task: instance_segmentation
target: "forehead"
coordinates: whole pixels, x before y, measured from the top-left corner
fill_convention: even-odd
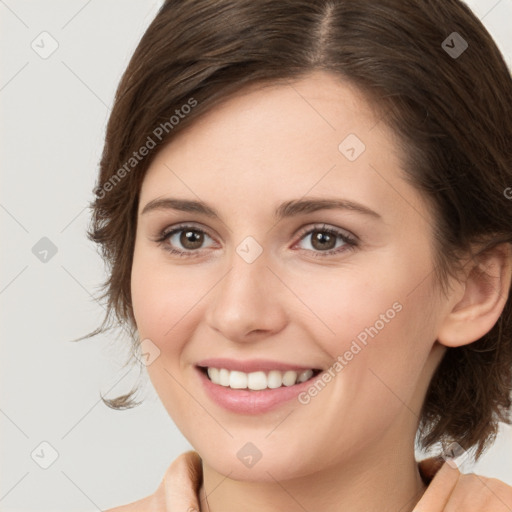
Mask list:
[[[346,197],[384,209],[390,204],[398,205],[398,195],[410,196],[401,209],[411,208],[411,202],[421,209],[421,200],[402,178],[400,156],[392,133],[382,121],[374,108],[357,88],[328,73],[315,73],[303,79],[285,84],[271,84],[250,86],[236,93],[199,118],[181,132],[157,154],[146,174],[141,192],[141,203],[166,194],[181,195],[192,199],[213,197],[220,209],[234,207],[273,207],[277,202],[310,194]]]
[[[308,149],[301,145],[304,138],[314,141],[324,141],[323,147],[327,150],[329,143],[332,150],[338,152],[338,145],[345,132],[357,131],[360,138],[369,138],[366,132],[371,131],[381,119],[359,89],[329,73],[323,72],[315,72],[299,80],[282,83],[267,83],[250,85],[231,95],[218,105],[194,121],[191,126],[179,133],[168,146],[179,146],[180,152],[187,151],[187,143],[200,144],[205,147],[209,147],[217,153],[223,148],[229,148],[229,157],[253,152],[253,157],[259,156],[255,150],[280,149],[295,148],[297,156]],[[244,140],[243,146],[232,145],[233,139]],[[295,155],[284,155],[291,158]]]

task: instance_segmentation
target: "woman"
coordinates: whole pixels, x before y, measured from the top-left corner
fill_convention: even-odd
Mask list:
[[[460,475],[454,463],[439,464],[455,455],[479,457],[494,438],[499,421],[509,421],[512,374],[511,274],[512,268],[512,204],[506,191],[512,182],[512,80],[500,52],[478,19],[458,0],[282,0],[172,0],[165,3],[143,37],[119,85],[108,127],[93,211],[91,239],[100,244],[111,271],[104,287],[110,310],[97,334],[115,317],[130,328],[133,343],[164,406],[194,449],[174,461],[155,494],[134,504],[110,510],[293,511],[512,510],[512,489],[499,481]],[[425,448],[441,446],[441,457],[418,466],[414,456],[415,439]],[[134,406],[131,394],[105,403],[115,408]]]

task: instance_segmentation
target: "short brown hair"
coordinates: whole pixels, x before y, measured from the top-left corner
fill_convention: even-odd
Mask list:
[[[119,325],[128,326],[134,350],[139,349],[130,293],[130,276],[136,229],[139,193],[146,170],[160,148],[201,115],[247,84],[286,83],[316,70],[328,71],[360,88],[383,114],[382,120],[394,130],[403,149],[406,178],[426,197],[435,219],[435,264],[437,281],[445,292],[449,276],[455,276],[461,257],[475,243],[484,243],[483,251],[512,241],[512,203],[505,192],[512,184],[512,79],[503,57],[486,29],[462,1],[450,0],[166,0],[142,38],[119,84],[107,129],[95,199],[91,204],[92,214],[89,238],[99,244],[110,271],[101,296],[107,299],[107,312],[101,326],[85,338]],[[504,311],[491,331],[474,343],[458,348],[448,348],[430,383],[420,421],[421,445],[427,449],[437,442],[457,442],[466,449],[476,446],[476,458],[495,437],[499,420],[510,422],[512,378],[512,310],[510,293]],[[114,408],[134,407],[133,392],[104,403]],[[157,146],[143,160],[130,161],[135,151],[147,144],[149,136]],[[170,117],[193,100],[195,106],[176,122]]]

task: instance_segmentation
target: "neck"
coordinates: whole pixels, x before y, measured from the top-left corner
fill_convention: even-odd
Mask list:
[[[419,473],[413,449],[406,451],[394,444],[394,450],[385,456],[380,450],[372,448],[367,451],[366,456],[361,456],[303,477],[281,481],[238,481],[225,477],[203,462],[203,482],[199,494],[202,512],[237,512],[241,510],[248,512],[280,512],[284,510],[291,512],[300,512],[318,510],[325,512],[338,512],[342,511],[359,512],[397,512],[411,512],[426,488]]]

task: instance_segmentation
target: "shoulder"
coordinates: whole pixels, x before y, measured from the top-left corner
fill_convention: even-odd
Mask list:
[[[162,499],[160,488],[155,493],[137,501],[106,510],[105,512],[159,512],[165,509],[165,503]]]
[[[183,503],[192,504],[196,503],[196,495],[201,477],[201,460],[196,451],[188,451],[178,456],[171,464],[168,468],[156,491],[152,494],[140,500],[113,508],[107,510],[104,512],[165,512],[171,502],[174,507]],[[184,510],[188,510],[185,506]]]
[[[106,510],[105,512],[156,512],[154,495],[151,495],[142,499],[131,503]]]
[[[504,512],[512,510],[512,488],[499,480],[478,475],[472,473],[464,474],[459,471],[457,465],[446,462],[442,465],[440,460],[430,460],[420,462],[420,471],[427,481],[432,478],[423,496],[417,504],[414,510],[418,511],[463,510],[469,512]]]

